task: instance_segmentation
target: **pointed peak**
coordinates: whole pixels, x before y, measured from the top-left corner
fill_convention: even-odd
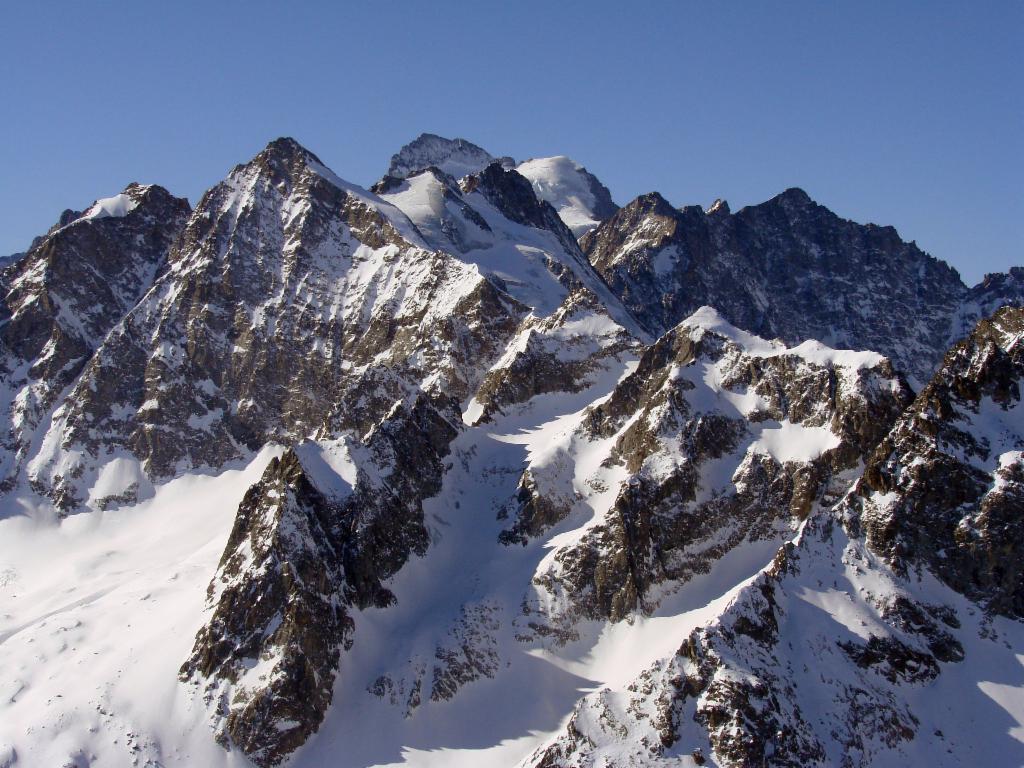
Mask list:
[[[725,214],[729,214],[731,211],[728,202],[721,198],[717,198],[706,210],[706,215]]]
[[[741,330],[728,321],[717,309],[708,305],[703,305],[677,325],[675,329],[684,331],[689,335],[706,332],[710,332],[735,342],[744,347],[762,347],[770,342]]]
[[[480,171],[465,178],[461,187],[463,192],[468,193],[479,190],[512,220],[522,223],[531,218],[525,211],[534,209],[546,204],[537,197],[530,182],[515,169],[506,167],[499,161],[492,161]]]
[[[47,232],[34,238],[26,253],[30,252],[51,236],[82,222],[95,222],[102,219],[124,218],[141,206],[143,210],[161,218],[192,212],[191,205],[187,199],[175,197],[165,188],[159,185],[131,182],[119,193],[111,197],[98,199],[82,210],[65,209]]]
[[[163,186],[155,184],[141,184],[137,182],[130,182],[121,193],[140,204],[150,201],[171,203],[177,206],[183,206],[190,210],[191,206],[186,198],[178,198]]]
[[[266,147],[248,161],[235,166],[228,178],[243,176],[260,176],[268,179],[275,185],[288,182],[310,170],[317,173],[321,171],[331,173],[319,158],[291,137],[280,137],[269,142]]]
[[[265,160],[292,163],[297,161],[305,163],[311,160],[321,165],[324,165],[317,156],[291,137],[281,137],[272,140],[253,160]]]
[[[111,197],[98,199],[80,216],[80,220],[88,220],[108,218],[122,218],[128,215],[142,203],[151,189],[151,185],[142,185],[133,181],[120,193]]]

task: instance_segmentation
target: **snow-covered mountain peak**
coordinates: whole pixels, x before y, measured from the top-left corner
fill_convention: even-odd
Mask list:
[[[112,197],[100,199],[84,212],[81,218],[86,219],[93,219],[110,217],[119,218],[124,217],[138,206],[150,186],[132,183],[121,193]]]
[[[300,213],[309,209],[312,198],[324,199],[340,192],[345,199],[342,213],[347,222],[372,240],[403,242],[416,247],[429,248],[420,233],[404,213],[374,193],[341,177],[322,162],[319,157],[292,138],[282,137],[272,141],[247,163],[237,165],[223,182],[205,195],[197,209],[203,209],[198,219],[216,214],[209,206],[225,211],[241,212],[266,202],[269,196],[285,198],[284,207],[290,223],[295,224],[302,220]],[[213,191],[219,191],[218,202],[207,202]],[[322,188],[324,182],[337,192],[329,192]]]
[[[311,151],[295,139],[291,137],[283,136],[270,141],[267,145],[256,157],[270,160],[299,161],[306,162],[312,161],[323,164],[319,158]]]
[[[695,310],[691,315],[680,322],[679,326],[694,339],[701,337],[704,332],[709,332],[727,339],[742,346],[752,353],[762,352],[769,353],[785,349],[785,345],[780,341],[768,341],[740,329],[725,319],[719,311],[707,304]]]
[[[425,134],[403,150],[408,165],[367,190],[343,180],[292,138],[276,139],[205,194],[194,211],[160,187],[135,185],[62,218],[0,277],[0,640],[0,764],[250,768],[540,766],[846,766],[1017,764],[1023,760],[1020,649],[1024,647],[1024,421],[1024,310],[998,307],[1020,300],[1024,271],[1012,270],[968,291],[956,274],[886,228],[842,220],[797,189],[733,213],[725,203],[677,208],[655,192],[600,214],[595,179],[567,156],[529,160],[516,169],[469,143]],[[931,379],[916,397],[893,360]],[[971,326],[932,376],[952,327]],[[578,240],[569,227],[578,213],[597,226]]]
[[[731,212],[730,206],[727,201],[721,198],[717,198],[706,210],[707,215],[720,214],[727,214]]]
[[[392,158],[386,175],[398,178],[403,178],[432,166],[457,179],[480,171],[492,162],[499,161],[506,167],[514,165],[514,161],[509,157],[496,158],[482,148],[463,138],[448,139],[431,133],[423,133],[413,141],[405,145]]]
[[[593,229],[602,221],[613,215],[619,209],[612,200],[609,190],[592,174],[580,164],[565,155],[527,160],[517,166],[516,170],[530,181],[538,197],[552,205],[576,237],[580,237]]]
[[[273,184],[279,184],[283,181],[289,181],[295,176],[301,173],[302,169],[316,165],[323,166],[322,161],[313,153],[291,137],[280,137],[271,141],[249,161],[235,166],[225,181],[244,176],[251,178],[258,174],[263,174]]]
[[[98,199],[81,211],[65,210],[46,235],[35,238],[32,245],[33,249],[46,238],[64,228],[83,222],[95,222],[102,219],[123,219],[147,201],[154,201],[151,206],[159,207],[168,201],[176,200],[169,191],[159,185],[131,182],[118,194],[108,197]]]
[[[530,182],[515,170],[495,160],[478,172],[463,177],[457,185],[451,175],[433,165],[401,179],[390,175],[374,186],[382,200],[404,212],[431,247],[457,256],[461,261],[475,265],[494,285],[532,310],[537,317],[547,316],[561,305],[571,291],[583,287],[598,296],[618,324],[638,334],[642,333],[581,253],[575,237],[549,203],[538,198]]]

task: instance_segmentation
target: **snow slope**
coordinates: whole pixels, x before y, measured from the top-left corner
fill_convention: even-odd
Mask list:
[[[708,765],[750,765],[766,757],[769,764],[810,766],[1019,765],[1024,761],[1024,625],[1002,617],[991,617],[926,573],[908,579],[897,576],[826,512],[811,520],[791,547],[755,579],[736,591],[713,620],[688,636],[675,635],[676,648],[633,679],[590,694],[577,707],[568,730],[523,764],[537,766],[544,756],[562,755],[551,764],[563,766],[621,765],[661,767],[695,765],[695,753]]]
[[[563,220],[577,238],[597,227],[600,222],[614,214],[617,208],[612,201],[608,190],[580,164],[565,156],[530,159],[517,166],[516,170],[530,181],[539,198],[552,204]]]
[[[213,476],[187,475],[157,488],[152,500],[114,511],[82,513],[57,523],[44,517],[17,516],[0,520],[0,656],[3,660],[0,699],[0,756],[7,755],[7,766],[245,765],[245,761],[227,755],[211,738],[205,705],[190,698],[176,676],[203,618],[204,593],[219,559],[241,497],[280,448],[267,447],[245,466]]]
[[[82,218],[89,219],[111,217],[120,218],[125,216],[137,207],[139,202],[126,194],[122,193],[115,196],[98,200],[83,214]]]

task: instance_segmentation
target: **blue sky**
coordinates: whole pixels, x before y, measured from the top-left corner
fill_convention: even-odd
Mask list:
[[[0,168],[0,254],[21,250],[67,207],[81,208],[133,181],[156,182],[195,202],[203,191],[278,135],[293,135],[345,178],[367,186],[381,176],[392,153],[422,131],[468,138],[495,153],[526,157],[568,153],[599,175],[620,204],[655,189],[679,206],[727,198],[734,210],[796,185],[844,217],[896,226],[902,236],[957,267],[969,283],[1024,259],[1024,2],[866,2],[850,3],[528,2],[505,3],[383,2],[370,3],[118,3],[8,3],[0,33]]]

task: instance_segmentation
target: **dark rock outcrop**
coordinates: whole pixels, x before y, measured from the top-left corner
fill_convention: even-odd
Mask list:
[[[138,302],[165,267],[171,245],[185,225],[190,209],[186,200],[173,197],[163,187],[131,184],[119,195],[128,210],[122,215],[104,215],[65,211],[47,235],[36,239],[28,254],[0,274],[0,381],[8,407],[2,415],[8,427],[2,438],[2,466],[0,488],[7,490],[16,482],[36,432],[51,415],[65,389],[74,383],[107,335]]]
[[[167,478],[191,467],[219,467],[275,440],[291,444],[325,425],[365,434],[399,402],[421,387],[466,398],[518,324],[522,308],[476,272],[445,253],[425,250],[412,223],[383,201],[334,177],[315,157],[292,140],[279,139],[205,195],[170,253],[167,267],[149,293],[114,329],[77,381],[53,427],[60,449],[36,468],[35,484],[69,510],[80,507],[102,457],[119,450],[137,458],[148,478]]]
[[[949,585],[995,612],[1024,619],[1024,407],[1020,404],[1024,378],[1024,309],[1007,307],[979,323],[970,337],[951,348],[940,368],[869,461],[848,511],[863,529],[869,545],[901,571],[923,562]]]
[[[354,463],[355,483],[341,480],[320,457],[322,451],[340,448],[336,443],[305,443],[272,460],[259,483],[250,488],[238,509],[235,524],[208,593],[213,615],[198,633],[192,654],[179,675],[203,689],[209,702],[217,702],[218,732],[225,744],[235,745],[260,766],[277,765],[317,730],[331,702],[341,652],[353,644],[351,610],[389,605],[395,598],[382,584],[410,558],[425,553],[429,539],[423,522],[422,501],[438,492],[448,445],[456,433],[450,421],[458,412],[453,402],[419,397],[409,408],[400,408],[369,435],[362,450],[356,445],[342,446]]]
[[[734,325],[766,338],[779,337],[791,344],[814,338],[836,348],[871,349],[888,356],[902,370],[926,382],[948,345],[950,320],[966,290],[955,270],[900,239],[895,229],[846,221],[812,200],[800,189],[790,189],[765,203],[730,213],[720,208],[706,213],[698,205],[677,209],[655,192],[639,197],[581,239],[581,247],[615,293],[649,331],[660,336],[704,304],[713,306]]]

